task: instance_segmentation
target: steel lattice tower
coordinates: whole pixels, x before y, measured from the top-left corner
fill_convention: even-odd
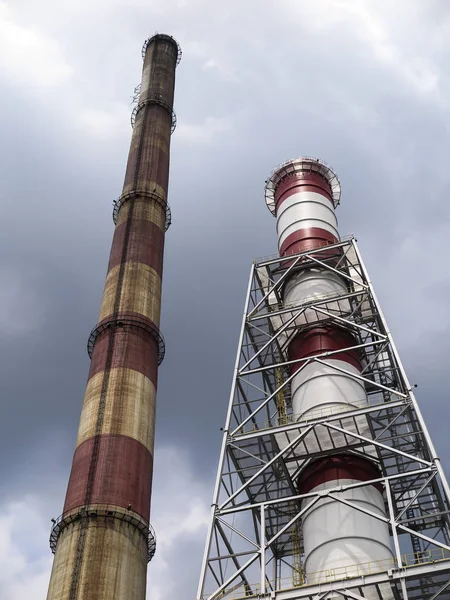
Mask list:
[[[137,103],[131,118],[133,130],[122,196],[115,201],[113,214],[115,229],[98,324],[89,336],[88,347],[91,364],[82,410],[75,452],[62,516],[54,522],[49,543],[55,555],[47,600],[145,600],[147,563],[155,553],[155,537],[149,521],[152,476],[157,377],[157,369],[164,356],[164,342],[159,330],[163,257],[165,232],[170,223],[170,212],[167,201],[169,170],[170,137],[176,123],[173,108],[175,69],[181,57],[181,51],[176,41],[168,35],[156,34],[145,42],[142,53],[144,61],[141,84],[135,90]]]
[[[234,599],[248,597],[279,599],[431,600],[450,597],[449,487],[376,297],[354,237],[340,238],[334,211],[340,200],[340,183],[331,168],[320,160],[301,157],[278,166],[266,181],[266,203],[277,219],[279,255],[255,261],[251,268],[235,368],[197,600]]]

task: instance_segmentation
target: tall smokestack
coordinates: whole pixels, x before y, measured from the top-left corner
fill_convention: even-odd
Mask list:
[[[265,184],[265,202],[276,219],[279,255],[254,260],[250,271],[227,413],[196,600],[247,600],[251,598],[278,600],[433,600],[450,589],[450,489],[391,336],[354,237],[341,240],[335,211],[340,199],[340,182],[331,168],[319,159],[304,157],[286,161],[271,173]]]
[[[381,472],[372,459],[376,454],[373,447],[365,448],[365,455],[351,453],[355,440],[336,432],[331,435],[326,430],[317,432],[317,449],[330,454],[312,461],[300,474],[296,482],[300,495],[315,491],[325,496],[303,515],[302,523],[305,558],[303,567],[307,578],[313,574],[328,569],[344,569],[352,565],[393,560],[388,524],[385,512],[382,486],[378,483],[344,491],[342,496],[348,505],[327,497],[327,491],[341,485],[358,485],[381,477]],[[331,246],[330,250],[318,252],[316,262],[306,268],[301,265],[288,277],[283,290],[284,306],[300,305],[314,298],[345,297],[348,292],[347,281],[339,272],[327,268],[339,265],[343,249],[332,245],[340,241],[335,209],[340,200],[340,185],[337,177],[330,167],[318,159],[300,158],[285,162],[271,174],[266,185],[266,200],[268,207],[277,219],[278,245],[281,257]],[[291,383],[293,420],[313,418],[325,411],[333,413],[370,406],[363,382],[357,378],[361,376],[360,350],[350,348],[359,346],[349,322],[326,319],[326,315],[314,316],[307,310],[296,322],[296,327],[288,344],[287,353],[294,376]],[[367,420],[359,418],[347,428],[361,435],[370,436]],[[344,299],[334,303],[334,311],[351,314],[349,301]],[[326,363],[312,361],[305,364],[300,361],[328,352],[332,353]],[[381,585],[382,600],[391,600],[393,596],[389,585]],[[372,600],[379,597],[377,589],[364,587],[364,596]],[[381,518],[377,522],[371,515],[358,510],[362,506]],[[302,509],[309,504],[307,500],[302,503]]]
[[[149,522],[153,459],[157,370],[164,356],[164,342],[159,330],[164,239],[169,213],[167,199],[169,168],[170,137],[175,125],[173,106],[175,69],[181,57],[181,51],[176,41],[168,35],[156,34],[145,42],[143,49],[144,61],[139,99],[132,116],[133,130],[122,196],[115,203],[114,212],[115,228],[98,325],[91,332],[88,343],[91,364],[63,512],[53,527],[50,543],[55,556],[47,600],[144,600],[146,592],[146,568],[155,551],[155,538]]]

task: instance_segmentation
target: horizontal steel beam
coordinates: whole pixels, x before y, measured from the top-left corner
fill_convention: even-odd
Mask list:
[[[260,507],[263,505],[268,506],[303,500],[307,498],[312,498],[319,495],[319,492],[308,492],[310,493],[283,497],[271,500],[267,500],[263,502],[258,502],[251,504],[245,504],[226,509],[221,508],[217,510],[217,515],[223,515],[250,510]],[[385,482],[405,478],[409,478],[415,475],[420,475],[434,471],[433,467],[427,467],[429,468],[420,469],[413,471],[401,473],[397,473],[389,476],[379,478],[346,485],[339,485],[326,491],[330,493],[335,493],[347,490]]]
[[[312,418],[307,420],[294,422],[286,425],[276,426],[243,434],[231,434],[233,442],[249,440],[263,436],[272,435],[291,431],[308,427],[312,424],[316,425],[360,416],[372,412],[377,412],[402,406],[408,403],[406,400],[398,400],[396,401],[386,402],[350,411],[345,411],[322,417]],[[242,425],[234,429],[236,432]]]
[[[373,585],[380,585],[384,583],[398,582],[404,579],[408,580],[438,574],[450,573],[450,560],[445,560],[434,563],[425,565],[419,565],[399,570],[395,570],[338,581],[294,588],[290,590],[282,590],[274,592],[265,596],[261,596],[261,598],[269,598],[279,600],[296,600],[302,598],[312,599],[317,594],[327,593],[340,591]]]

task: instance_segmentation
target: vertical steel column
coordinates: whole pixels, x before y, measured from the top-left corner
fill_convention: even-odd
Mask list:
[[[144,62],[139,100],[132,116],[133,131],[122,195],[115,205],[114,215],[116,223],[98,324],[91,333],[88,344],[91,363],[63,514],[53,528],[51,542],[55,557],[47,600],[145,600],[146,566],[155,549],[155,540],[149,523],[153,457],[157,378],[157,369],[164,356],[164,343],[159,331],[163,255],[166,224],[170,139],[175,123],[173,108],[175,68],[182,54],[177,42],[170,36],[157,34],[147,40],[143,49]]]
[[[206,575],[208,559],[208,555],[212,544],[213,529],[218,506],[221,482],[222,469],[225,461],[227,441],[229,434],[230,424],[233,407],[233,400],[236,387],[236,377],[238,373],[242,343],[244,335],[246,319],[251,296],[252,282],[254,274],[254,264],[252,264],[250,272],[246,295],[244,308],[238,342],[238,348],[235,361],[234,376],[230,393],[228,409],[227,410],[225,426],[223,433],[219,462],[219,466],[216,478],[213,496],[213,501],[211,507],[210,524],[202,562],[200,579],[196,598],[200,598],[202,593],[202,586]]]

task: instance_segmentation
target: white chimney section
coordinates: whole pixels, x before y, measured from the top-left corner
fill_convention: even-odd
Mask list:
[[[386,515],[381,487],[373,484],[333,493],[356,506],[351,507],[327,495],[327,490],[343,485],[354,484],[379,478],[379,470],[370,459],[371,449],[367,458],[351,454],[351,447],[347,447],[348,438],[339,433],[333,436],[330,444],[330,433],[324,432],[322,439],[318,433],[321,450],[329,453],[311,462],[303,471],[296,482],[300,493],[319,492],[324,497],[305,513],[302,522],[305,554],[304,569],[307,579],[314,583],[315,572],[331,569],[342,570],[360,565],[360,574],[364,574],[364,564],[393,558],[387,523],[357,509],[359,507],[381,516]],[[317,418],[333,412],[349,410],[365,406],[368,402],[363,383],[355,377],[362,371],[358,349],[348,349],[359,344],[350,329],[311,309],[305,311],[295,322],[295,328],[288,345],[288,359],[295,360],[315,356],[327,351],[335,352],[326,361],[326,365],[314,361],[300,370],[298,364],[292,367],[293,372],[300,371],[292,380],[291,391],[294,419]],[[266,183],[266,200],[268,207],[277,218],[278,244],[280,255],[284,257],[338,243],[339,239],[335,209],[340,199],[340,185],[337,177],[329,166],[314,158],[299,158],[285,163],[275,170]],[[336,298],[329,306],[345,312],[349,306],[347,300],[337,298],[349,292],[346,280],[338,274],[317,264],[305,268],[300,262],[283,287],[284,306],[297,306],[311,299]],[[316,259],[329,262],[340,258],[339,248],[315,254]],[[376,589],[364,588],[364,596],[369,599],[380,600]],[[393,600],[391,589],[382,587],[383,600]],[[357,423],[363,435],[367,423],[364,418]]]

